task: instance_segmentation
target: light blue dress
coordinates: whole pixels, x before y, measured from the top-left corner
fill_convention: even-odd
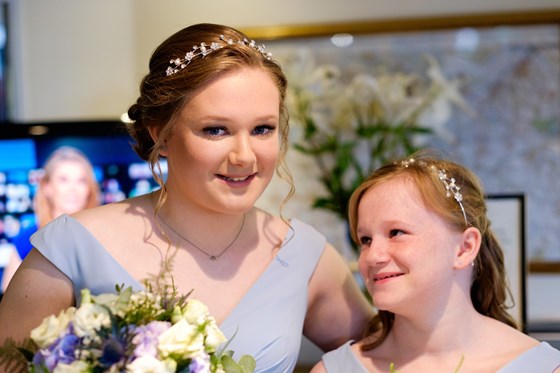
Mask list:
[[[254,357],[257,363],[257,372],[292,372],[295,367],[299,352],[304,320],[307,309],[307,285],[325,248],[326,239],[312,227],[294,218],[291,223],[294,233],[290,230],[283,246],[265,271],[244,296],[232,312],[219,327],[229,340],[235,335],[228,347],[235,352],[234,358],[238,359],[242,354],[248,354]],[[114,259],[91,233],[76,220],[64,214],[33,235],[31,239],[32,245],[57,267],[72,281],[77,302],[79,303],[81,288],[89,288],[93,294],[115,292],[115,284],[124,284],[140,291],[144,287],[126,272]]]
[[[560,351],[552,347],[546,341],[541,343],[515,358],[495,373],[526,373],[530,372],[539,373],[550,373],[560,366]],[[353,341],[349,341],[335,350],[328,352],[322,356],[322,361],[328,373],[345,373],[349,372],[356,373],[368,373],[368,371],[361,363],[350,347]]]

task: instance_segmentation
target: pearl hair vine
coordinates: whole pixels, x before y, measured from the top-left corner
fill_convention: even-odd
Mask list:
[[[272,60],[272,54],[266,51],[266,47],[262,44],[258,44],[253,40],[249,40],[245,38],[241,40],[226,39],[224,35],[220,35],[220,42],[213,42],[209,45],[204,42],[202,42],[198,45],[193,46],[191,51],[187,52],[183,58],[178,58],[170,60],[170,65],[166,71],[166,76],[170,76],[175,74],[187,67],[195,57],[199,56],[203,58],[210,53],[226,46],[243,45],[248,46],[260,53],[268,60]]]
[[[446,197],[452,197],[456,200],[460,207],[466,224],[468,225],[468,221],[464,207],[462,202],[463,198],[461,193],[460,188],[456,183],[456,179],[452,177],[448,177],[446,171],[442,169],[437,169],[434,165],[430,165],[430,169],[435,172],[439,180],[444,184],[446,191]],[[417,161],[413,158],[409,158],[411,159],[401,161],[401,166],[406,168],[415,163]],[[426,166],[426,162],[420,161],[417,163],[421,166]]]

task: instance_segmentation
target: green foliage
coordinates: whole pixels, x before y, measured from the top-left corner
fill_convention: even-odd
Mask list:
[[[313,207],[328,210],[335,213],[343,220],[347,220],[347,207],[349,199],[352,193],[367,176],[377,168],[391,159],[413,153],[418,149],[413,142],[414,136],[431,134],[431,129],[410,123],[388,124],[382,122],[362,123],[349,135],[346,128],[344,134],[336,129],[321,129],[310,116],[304,119],[305,126],[303,139],[293,144],[294,148],[303,154],[313,157],[319,169],[320,181],[328,194],[315,197]],[[359,147],[363,152],[356,154]]]
[[[229,354],[225,354],[221,356],[221,362],[223,367],[226,372],[231,373],[251,373],[255,371],[256,365],[255,359],[248,355],[243,355],[237,363]]]
[[[289,81],[286,103],[297,139],[291,142],[295,150],[312,158],[318,169],[318,180],[324,188],[324,192],[314,198],[312,207],[332,211],[345,222],[347,218],[347,204],[354,189],[376,169],[389,161],[406,156],[420,149],[432,135],[444,133],[442,127],[451,115],[451,104],[455,104],[468,113],[473,114],[459,93],[460,79],[447,80],[434,56],[424,55],[428,65],[424,75],[403,71],[391,72],[384,66],[361,65],[358,60],[353,68],[343,72],[343,67],[329,64],[316,65],[313,53],[309,50],[302,49],[282,61]]]

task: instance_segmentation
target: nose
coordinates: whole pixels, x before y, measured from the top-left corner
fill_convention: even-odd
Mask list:
[[[375,266],[382,265],[388,262],[390,258],[390,256],[386,246],[383,242],[375,242],[371,241],[373,242],[366,248],[362,250],[359,257],[359,261],[365,263],[370,266]]]
[[[228,159],[230,164],[243,167],[253,164],[256,160],[256,156],[251,142],[251,137],[244,134],[240,134],[235,137],[233,143],[232,148],[229,153]]]

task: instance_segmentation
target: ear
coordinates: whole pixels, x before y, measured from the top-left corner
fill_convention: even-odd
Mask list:
[[[468,227],[461,235],[461,241],[456,256],[454,266],[455,269],[462,269],[472,265],[473,264],[480,249],[481,243],[481,234],[478,229],[473,227]]]
[[[151,137],[156,145],[160,134],[160,128],[158,128],[154,126],[150,126],[149,128],[148,126],[148,131]],[[159,152],[160,156],[164,157],[168,157],[168,153],[166,144],[164,144],[160,147]]]

